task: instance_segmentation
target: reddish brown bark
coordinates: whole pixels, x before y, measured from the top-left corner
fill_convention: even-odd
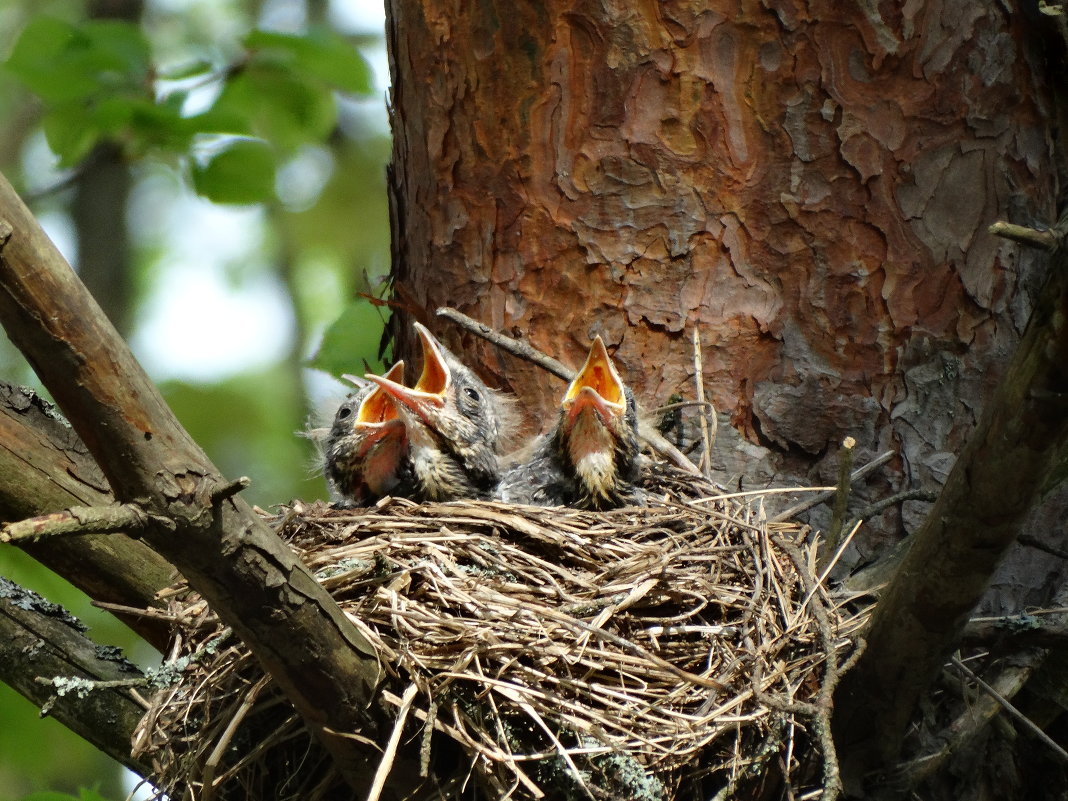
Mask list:
[[[867,647],[855,669],[845,677],[836,694],[836,739],[844,748],[843,775],[859,792],[864,775],[870,770],[894,763],[916,705],[958,642],[969,615],[979,601],[998,562],[1015,541],[1021,525],[1043,490],[1062,475],[1068,456],[1068,276],[1068,252],[1059,249],[1019,348],[954,466],[938,500],[876,606],[866,635]],[[1056,229],[1060,238],[1068,228],[1064,221]]]
[[[890,483],[909,486],[940,484],[1024,328],[1035,259],[984,232],[993,220],[1052,221],[1055,176],[1049,139],[1049,102],[1026,18],[999,5],[963,0],[904,5],[839,4],[619,3],[561,0],[535,4],[394,1],[387,26],[394,72],[394,229],[396,293],[422,316],[447,303],[507,332],[522,332],[544,351],[576,365],[596,332],[612,345],[640,399],[652,407],[676,390],[692,397],[693,375],[688,329],[701,328],[706,380],[716,404],[748,444],[721,433],[718,466],[750,481],[833,480],[832,446],[848,433],[859,441],[858,459],[889,446],[901,452]],[[561,387],[530,366],[467,341],[465,351],[538,417],[555,403]],[[406,318],[397,327],[402,353],[411,349]],[[456,347],[457,332],[433,324]]]

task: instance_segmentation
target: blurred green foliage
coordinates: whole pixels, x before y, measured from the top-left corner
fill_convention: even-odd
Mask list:
[[[34,793],[23,798],[22,801],[108,801],[105,797],[101,795],[95,790],[81,788],[77,795],[71,795],[63,793],[47,791]]]
[[[120,143],[131,158],[148,155],[187,156],[196,192],[215,202],[243,204],[273,200],[275,161],[304,144],[324,140],[338,124],[335,90],[366,96],[372,90],[371,69],[358,51],[338,33],[320,27],[298,35],[253,29],[242,40],[240,53],[231,63],[217,66],[201,59],[193,60],[170,71],[156,67],[149,38],[137,23],[115,20],[84,20],[74,23],[43,15],[27,22],[7,57],[6,68],[45,104],[40,124],[61,168],[77,165],[101,139]],[[214,83],[220,88],[210,108],[192,115],[185,111],[191,92],[202,90]],[[200,160],[193,151],[204,136],[226,136],[228,141]]]
[[[262,140],[233,138],[227,141],[213,154],[202,162],[192,164],[192,184],[198,193],[216,202],[239,204],[256,203],[273,194],[276,175],[275,161],[269,145]]]
[[[83,0],[0,0],[0,167],[61,245],[72,234],[71,189],[99,142],[117,144],[134,177],[133,199],[124,215],[132,233],[131,263],[116,266],[116,281],[129,281],[140,309],[154,309],[192,262],[210,263],[236,297],[267,280],[280,288],[291,310],[285,320],[270,321],[278,330],[293,328],[290,344],[271,362],[254,355],[225,374],[177,370],[162,362],[147,365],[178,417],[227,477],[250,476],[246,499],[265,508],[297,498],[326,497],[313,445],[299,434],[325,413],[323,396],[346,392],[323,377],[381,368],[379,349],[385,312],[361,296],[381,294],[390,257],[384,166],[391,152],[384,115],[367,56],[383,49],[381,32],[341,31],[330,26],[322,0],[289,3],[304,10],[301,25],[285,30],[265,27],[275,3],[241,0],[146,0],[139,22],[91,18]],[[39,719],[33,706],[0,684],[0,801],[70,799],[125,798],[118,768],[56,722]],[[71,609],[90,626],[93,639],[122,646],[143,666],[158,658],[111,617],[91,607],[84,596],[15,549],[0,546],[0,573]],[[259,204],[259,226],[235,222],[234,241],[250,234],[257,240],[235,254],[229,240],[190,225],[183,217],[196,195],[224,205]],[[0,379],[35,384],[31,370],[6,341],[0,341]],[[136,328],[125,333],[135,340],[151,321],[140,312]],[[195,304],[186,311],[191,331],[202,321]],[[186,338],[178,335],[167,347],[181,349]]]

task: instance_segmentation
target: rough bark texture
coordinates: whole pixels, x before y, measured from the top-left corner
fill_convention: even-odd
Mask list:
[[[724,418],[714,461],[724,476],[744,476],[746,484],[834,482],[834,447],[846,434],[858,439],[858,464],[886,447],[900,452],[873,493],[942,483],[1022,333],[1036,282],[1036,256],[984,233],[997,217],[1024,223],[1053,221],[1056,178],[1048,132],[1052,118],[1036,21],[1003,5],[961,0],[904,4],[630,2],[557,0],[536,4],[395,1],[388,4],[395,138],[392,174],[396,295],[411,314],[429,319],[437,305],[453,305],[500,330],[525,333],[537,347],[575,365],[597,332],[606,339],[646,408],[677,392],[693,397],[689,329],[699,327],[705,343],[704,378]],[[558,399],[561,387],[534,369],[433,323],[447,342],[483,364],[492,381],[515,389],[536,423]],[[885,538],[916,529],[929,505],[913,503],[887,511],[875,527]],[[395,328],[402,356],[413,354],[407,314]],[[855,562],[878,544],[877,538],[846,560]]]
[[[113,688],[82,692],[75,690],[59,695],[54,687],[37,682],[37,678],[86,679],[97,681],[126,681],[140,677],[140,670],[107,647],[101,647],[85,636],[83,625],[62,609],[0,577],[0,679],[40,707],[48,707],[50,715],[126,766],[143,773],[147,770],[130,757],[131,736],[145,709],[131,697],[128,689]]]
[[[941,495],[875,609],[864,654],[854,670],[845,676],[836,696],[836,739],[844,756],[843,776],[858,792],[865,772],[895,760],[913,711],[958,640],[968,617],[979,601],[998,562],[1013,543],[1037,496],[1063,477],[1068,461],[1068,251],[1061,250],[1054,257],[1051,272],[1017,353],[952,470]]]
[[[73,430],[57,417],[55,410],[25,389],[0,383],[0,521],[7,523],[65,509],[74,505],[98,506],[114,502],[107,481]],[[22,549],[96,600],[135,607],[154,604],[156,592],[174,581],[175,569],[143,543],[120,534],[62,537],[24,545]],[[169,635],[167,625],[141,617],[122,618],[156,648],[163,649]]]

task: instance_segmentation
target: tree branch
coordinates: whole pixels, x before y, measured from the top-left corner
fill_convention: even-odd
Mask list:
[[[1007,617],[985,618],[975,618],[969,621],[962,631],[961,644],[981,645],[988,648],[1001,650],[1007,645],[1015,649],[1028,647],[1063,648],[1068,644],[1068,625],[1059,618],[1047,619],[1033,615],[1016,615]]]
[[[908,724],[919,698],[933,680],[959,637],[969,614],[980,599],[998,562],[1017,536],[1020,525],[1043,487],[1048,487],[1068,457],[1068,263],[1068,254],[1062,246],[1054,253],[1047,280],[1008,372],[986,405],[978,425],[957,460],[937,501],[875,609],[867,636],[868,647],[855,670],[845,677],[836,696],[836,733],[843,756],[843,771],[851,790],[859,790],[864,773],[895,762]],[[1054,233],[1061,238],[1068,222],[1062,219]]]
[[[879,795],[879,801],[889,801],[896,798],[908,797],[923,782],[938,773],[955,754],[966,753],[969,746],[985,729],[1003,708],[1010,708],[1015,715],[1021,714],[1008,703],[1025,684],[1046,655],[1044,650],[1027,655],[1021,664],[1010,665],[1001,671],[991,685],[985,683],[956,659],[952,661],[962,673],[978,682],[985,691],[983,695],[969,702],[966,710],[931,740],[942,745],[936,749],[895,769],[893,779]],[[1034,724],[1027,720],[1027,727],[1033,731]],[[1040,736],[1049,739],[1043,731]]]
[[[1052,251],[1058,242],[1055,236],[1051,231],[1044,231],[1002,221],[998,221],[988,226],[988,233],[1008,239],[1024,245],[1043,250]]]
[[[369,712],[381,672],[375,652],[309,572],[240,497],[205,503],[204,489],[220,486],[224,479],[175,418],[152,383],[6,180],[0,178],[0,317],[12,341],[23,351],[102,469],[119,502],[135,502],[151,514],[173,519],[177,531],[146,529],[144,541],[176,566],[244,641],[289,698],[311,732],[323,743],[352,787],[366,793],[372,775],[365,746],[332,732],[362,731],[373,735],[376,721]]]
[[[1068,752],[1008,701],[1011,695],[993,687],[972,671],[958,657],[952,657],[952,663],[963,675],[972,680],[1001,708],[1005,711],[1025,729],[1050,748],[1063,764],[1068,764]],[[1019,674],[1011,684],[1015,688],[1022,688],[1035,666],[1039,665],[1046,654],[1038,652],[1029,664],[1015,667]]]
[[[53,407],[28,389],[0,382],[0,521],[14,521],[74,506],[103,506],[114,502],[105,478],[74,431],[59,416]],[[58,538],[34,543],[22,542],[18,547],[56,573],[60,574],[95,600],[126,607],[142,608],[155,604],[155,593],[173,582],[174,567],[140,541],[119,534],[103,535],[88,534],[82,537]],[[167,626],[146,618],[119,615],[123,621],[161,651],[165,647],[169,634]]]
[[[436,314],[455,323],[464,329],[484,339],[518,357],[529,361],[566,382],[573,381],[576,372],[554,358],[548,356],[527,343],[502,334],[455,309],[448,307],[437,308]]]
[[[122,681],[141,676],[137,668],[124,659],[116,658],[85,636],[84,627],[62,609],[0,577],[0,678],[37,706],[48,709],[48,714],[121,763],[144,776],[150,768],[130,756],[130,739],[145,709],[131,693],[121,688],[96,690],[87,694],[74,692],[61,695],[35,679],[79,678],[101,681]]]
[[[845,515],[849,499],[852,484],[851,473],[856,439],[847,436],[843,439],[839,453],[839,463],[838,478],[834,502],[832,509],[832,519],[824,542],[821,547],[819,555],[819,567],[821,571],[825,568],[838,549],[840,543],[845,522]]]
[[[61,512],[55,512],[4,525],[0,529],[0,542],[13,543],[36,542],[47,538],[67,535],[104,534],[124,532],[139,533],[146,528],[151,519],[136,503],[95,507],[76,506]],[[164,524],[171,522],[164,519]]]

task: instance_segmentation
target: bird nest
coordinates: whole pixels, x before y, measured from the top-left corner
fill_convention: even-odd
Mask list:
[[[828,724],[831,692],[860,623],[817,582],[814,542],[802,525],[767,522],[763,497],[722,497],[600,512],[473,502],[422,504],[389,499],[370,509],[336,510],[321,504],[285,508],[270,520],[376,649],[385,672],[378,701],[392,708],[386,720],[406,716],[403,733],[427,782],[420,797],[649,799],[793,797],[837,782]],[[287,702],[246,649],[193,591],[176,586],[170,604],[178,622],[173,657],[183,669],[180,681],[158,693],[135,738],[136,749],[156,767],[154,784],[173,799],[252,797],[306,799],[352,797]]]

